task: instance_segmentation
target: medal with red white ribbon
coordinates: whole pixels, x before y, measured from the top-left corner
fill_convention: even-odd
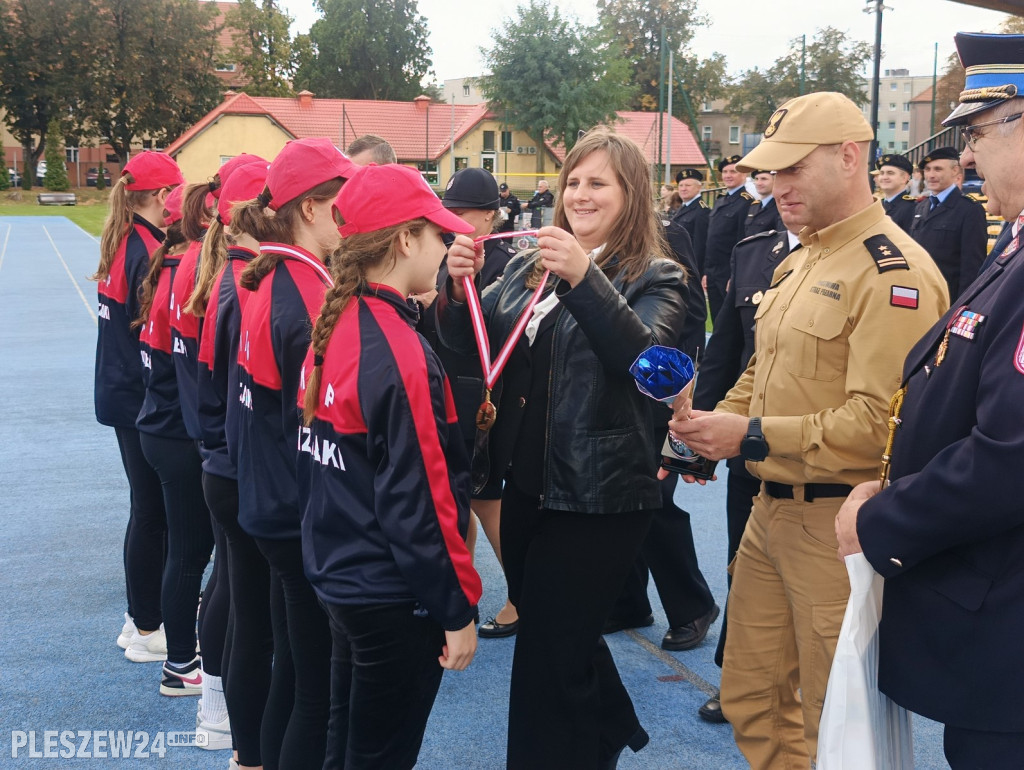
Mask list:
[[[496,419],[496,408],[491,400],[492,389],[505,366],[519,338],[523,333],[532,316],[533,311],[544,290],[550,271],[545,271],[529,302],[492,363],[490,356],[490,344],[479,296],[472,276],[462,277],[483,371],[485,387],[485,399],[478,409],[475,422],[478,429],[486,432],[492,427]],[[536,229],[511,233],[498,233],[482,236],[474,240],[474,244],[479,244],[492,239],[536,235]]]

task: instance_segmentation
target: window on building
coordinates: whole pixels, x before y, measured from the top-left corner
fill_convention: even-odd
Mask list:
[[[495,152],[495,131],[485,131],[483,133],[483,151],[488,152]]]
[[[712,126],[706,125],[702,127],[702,138],[704,142],[711,141],[712,137]]]
[[[512,138],[512,131],[501,131],[501,152],[509,152],[513,151]]]
[[[730,126],[729,131],[729,140],[730,144],[738,144],[740,140],[740,126]]]
[[[496,164],[496,160],[494,156],[483,156],[481,159],[481,164],[482,168],[491,173],[495,173]]]
[[[469,167],[469,161],[468,157],[455,157],[455,170],[458,171]]]
[[[891,111],[895,111],[897,106],[896,103],[889,103],[889,110]]]
[[[909,143],[908,141],[904,141],[900,144],[902,144],[902,151],[906,152],[909,148]]]
[[[890,85],[890,90],[894,91],[898,89],[898,84],[895,82],[891,82]]]
[[[910,110],[910,102],[905,102],[902,107],[904,112],[909,112]]]
[[[79,159],[79,148],[75,147],[65,147],[66,162],[71,163],[77,163]]]
[[[901,124],[901,130],[907,132],[905,131],[909,131],[909,122],[904,120]]]
[[[888,145],[889,150],[895,150],[895,142],[889,142]]]
[[[437,162],[429,161],[425,164],[421,162],[417,164],[419,170],[428,184],[437,185],[438,183],[438,175]]]
[[[888,124],[888,128],[891,130],[895,130],[896,125],[895,121],[889,121]]]
[[[713,107],[711,101],[705,101],[702,106],[702,112],[709,112],[713,111]]]
[[[464,83],[463,88],[463,96],[465,97],[469,97],[470,95],[470,85]]]
[[[220,63],[216,65],[216,71],[221,72],[236,72],[236,63]]]

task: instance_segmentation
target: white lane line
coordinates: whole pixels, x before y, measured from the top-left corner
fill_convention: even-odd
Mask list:
[[[2,268],[3,263],[6,252],[10,234],[12,227],[9,223],[7,226],[7,231],[5,235],[2,249],[0,249],[0,268]]]
[[[84,234],[91,239],[97,243],[100,243],[100,239],[87,231],[80,225],[65,217],[66,220],[77,228]]]
[[[94,323],[98,324],[98,320],[92,306],[86,297],[52,238],[47,228],[43,225],[43,230],[62,264],[69,278],[74,286]]]

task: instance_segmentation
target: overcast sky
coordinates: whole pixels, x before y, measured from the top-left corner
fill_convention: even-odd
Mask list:
[[[696,54],[703,57],[717,51],[725,55],[730,75],[756,66],[767,67],[786,51],[788,41],[805,34],[811,39],[818,28],[831,25],[847,32],[851,38],[874,43],[875,15],[864,12],[865,0],[732,0],[726,4],[715,0],[699,0],[701,10],[710,17],[710,26],[697,29],[693,45]],[[883,14],[883,68],[907,68],[915,75],[931,75],[936,42],[939,46],[939,70],[941,74],[945,57],[954,51],[953,36],[958,31],[995,31],[1005,15],[948,0],[886,0],[891,9]],[[484,74],[480,48],[491,45],[492,31],[514,15],[515,2],[466,2],[462,0],[418,0],[419,11],[428,21],[433,67],[439,83],[447,79]],[[318,15],[312,0],[278,0],[283,8],[295,18],[292,32],[305,32]],[[552,0],[564,13],[573,14],[586,23],[594,23],[597,14],[594,0]]]

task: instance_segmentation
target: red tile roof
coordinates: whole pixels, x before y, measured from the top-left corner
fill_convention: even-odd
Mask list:
[[[293,138],[326,136],[343,148],[358,136],[369,133],[383,137],[392,145],[400,161],[422,160],[425,154],[435,161],[448,150],[453,136],[457,142],[483,120],[495,117],[484,103],[473,105],[430,104],[428,111],[425,98],[409,102],[361,100],[317,99],[307,91],[293,97],[251,97],[243,93],[227,91],[225,100],[172,143],[166,150],[173,155],[222,115],[264,115],[276,122]],[[651,163],[657,163],[657,112],[618,112],[620,120],[615,129],[637,142],[646,152]],[[673,165],[704,165],[704,160],[689,128],[678,119],[672,118],[671,157]],[[563,162],[566,154],[564,147],[547,146],[558,163]],[[666,134],[664,146],[667,158],[668,143]]]

